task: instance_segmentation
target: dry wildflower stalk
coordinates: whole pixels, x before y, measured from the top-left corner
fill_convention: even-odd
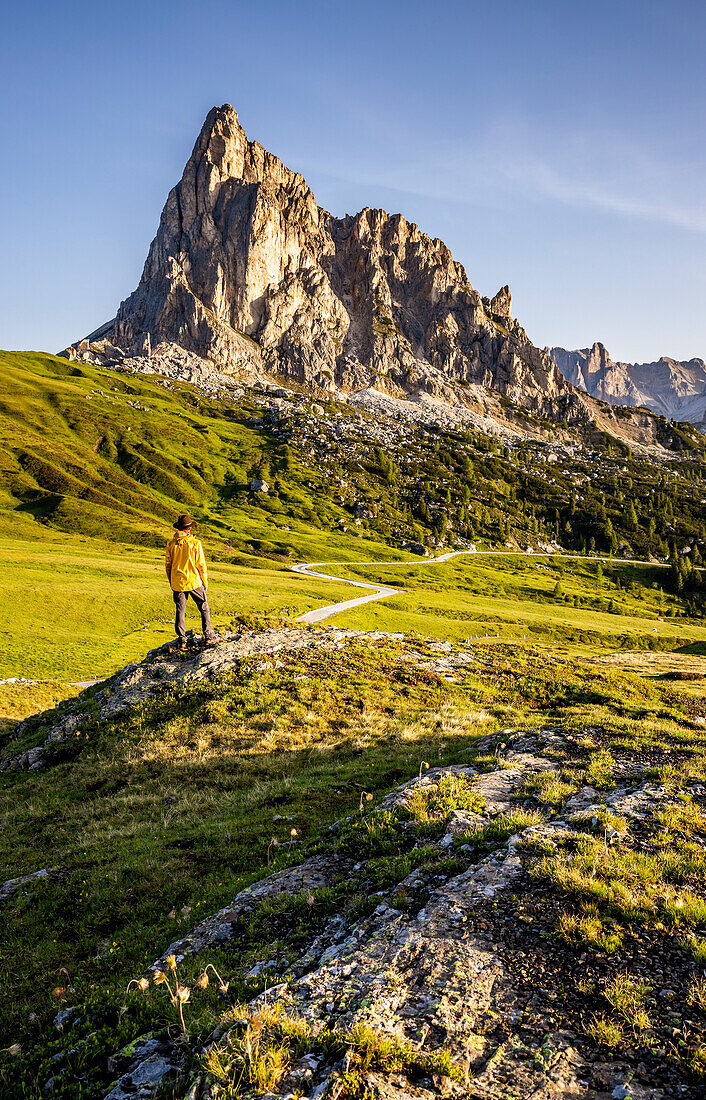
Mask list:
[[[149,988],[149,981],[145,976],[140,979],[132,979],[128,984],[125,991],[124,1001],[120,1011],[120,1017],[127,1011],[127,1002],[128,994],[132,986],[139,988],[142,992],[146,992]]]
[[[212,964],[207,964],[203,972],[191,988],[180,983],[177,972],[177,962],[175,954],[169,954],[165,960],[167,971],[157,968],[152,973],[152,981],[154,985],[166,985],[167,990],[170,1000],[178,1015],[183,1037],[188,1037],[183,1014],[183,1005],[189,1002],[194,989],[205,990],[209,985],[208,969],[212,971],[218,982],[219,993],[225,994],[229,987]],[[125,999],[121,1012],[121,1016],[127,1009],[127,999],[129,991],[134,986],[145,994],[151,985],[146,977],[129,981],[125,994]],[[170,974],[174,974],[174,982],[173,987],[170,981]]]
[[[185,1024],[183,1013],[183,1006],[190,998],[190,988],[180,985],[177,973],[177,962],[174,954],[169,954],[165,960],[170,972],[174,974],[174,988],[170,983],[168,973],[158,968],[153,973],[153,981],[155,985],[166,985],[167,990],[170,1000],[178,1015],[182,1030],[182,1035],[186,1038],[188,1034]]]
[[[208,975],[207,973],[209,969],[212,971],[219,984],[219,992],[224,994],[228,991],[229,983],[224,982],[224,981],[212,963],[207,964],[199,981],[200,982],[205,978],[205,985],[198,987],[205,988],[208,984]]]

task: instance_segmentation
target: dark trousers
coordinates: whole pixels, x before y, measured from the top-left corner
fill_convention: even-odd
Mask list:
[[[202,630],[206,640],[211,640],[214,636],[211,624],[210,613],[205,588],[203,586],[188,592],[173,592],[174,602],[176,606],[175,629],[177,637],[181,643],[185,643],[186,639],[185,614],[187,599],[188,595],[194,600],[201,614]]]

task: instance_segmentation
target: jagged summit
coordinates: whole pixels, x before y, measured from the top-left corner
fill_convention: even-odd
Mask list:
[[[603,401],[618,405],[644,406],[658,414],[702,425],[706,419],[706,365],[700,357],[681,362],[663,355],[658,361],[646,363],[632,363],[613,361],[604,344],[596,341],[591,348],[572,350],[556,347],[549,349],[552,358],[565,377],[574,385]]]
[[[586,399],[567,383],[547,353],[533,346],[511,314],[509,289],[504,286],[492,300],[481,298],[443,241],[431,238],[401,215],[368,208],[339,219],[319,207],[305,180],[257,143],[249,140],[232,105],[210,110],[180,181],[170,192],[137,289],[121,305],[115,318],[66,352],[108,364],[126,357],[193,356],[216,372],[242,377],[285,376],[307,386],[348,392],[372,386],[396,397],[425,392],[453,404],[479,404],[493,390],[537,411],[551,414],[582,413]]]

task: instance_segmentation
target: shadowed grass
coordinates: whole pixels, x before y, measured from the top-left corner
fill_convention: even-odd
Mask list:
[[[0,857],[9,877],[48,867],[56,874],[11,898],[4,908],[0,947],[0,980],[15,992],[5,1014],[13,1038],[30,1043],[29,1011],[48,1021],[59,968],[67,968],[74,991],[64,1003],[88,1003],[101,1020],[111,1003],[121,1003],[127,983],[188,926],[229,902],[240,888],[271,871],[321,842],[353,858],[372,857],[370,875],[391,888],[421,862],[435,858],[395,824],[361,812],[361,791],[380,795],[402,779],[418,775],[423,761],[485,765],[489,753],[473,751],[474,740],[502,725],[526,727],[552,718],[571,724],[580,709],[616,729],[594,745],[580,733],[571,762],[578,784],[591,768],[592,753],[604,753],[603,740],[640,731],[630,708],[647,703],[672,715],[663,725],[663,739],[703,736],[689,729],[692,700],[658,681],[639,699],[637,678],[506,646],[471,647],[472,659],[454,682],[420,666],[436,655],[421,639],[392,644],[383,642],[279,654],[277,660],[249,662],[211,682],[170,687],[138,710],[107,723],[83,724],[83,740],[63,747],[49,770],[36,774],[4,774],[0,779]],[[698,914],[674,905],[680,897],[696,907],[702,867],[689,847],[660,859],[604,848],[602,838],[586,836],[571,864],[559,851],[538,864],[545,881],[598,907],[601,922],[609,903],[617,921],[660,919],[682,937],[696,927]],[[263,957],[291,918],[284,912],[256,919],[238,962],[215,955],[244,996],[261,987],[245,980],[248,963]],[[481,808],[463,784],[437,789],[418,828],[443,830],[445,812],[460,805]],[[517,812],[459,841],[480,852],[541,818],[518,807]],[[308,931],[333,908],[376,905],[369,886],[358,900],[347,891],[302,904],[298,920]],[[141,1001],[119,1023],[124,1041],[158,1023],[159,1005]],[[333,839],[326,826],[349,814],[352,822]],[[681,833],[699,823],[687,813],[672,823]],[[671,822],[661,819],[656,826],[662,833]],[[273,857],[272,836],[281,841]]]

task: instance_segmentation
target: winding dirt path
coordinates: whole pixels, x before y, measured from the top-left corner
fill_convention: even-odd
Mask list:
[[[290,567],[292,571],[307,576],[338,581],[370,591],[367,595],[321,607],[301,615],[296,621],[310,624],[322,621],[347,610],[401,593],[403,589],[352,579],[335,574],[321,571],[320,567],[371,566],[408,568],[442,563],[459,556],[520,557],[524,559],[555,558],[615,564],[642,565],[658,568],[668,568],[668,564],[641,560],[604,557],[557,552],[528,553],[523,551],[480,551],[469,550],[448,552],[433,558],[421,558],[411,561],[351,561],[299,563]]]

